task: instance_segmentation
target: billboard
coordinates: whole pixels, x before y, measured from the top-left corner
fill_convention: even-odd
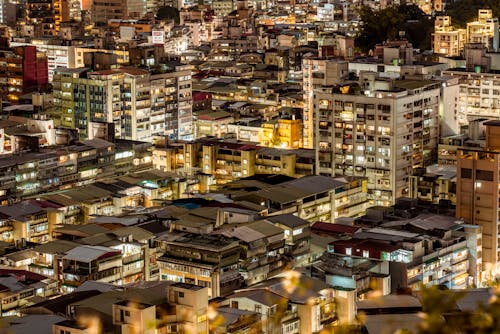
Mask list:
[[[152,43],[155,44],[164,44],[165,36],[165,31],[161,30],[153,30],[152,33]]]

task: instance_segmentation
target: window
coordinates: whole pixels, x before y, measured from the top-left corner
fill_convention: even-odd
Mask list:
[[[238,309],[238,305],[239,307],[238,302],[239,301],[232,301],[231,303],[231,307],[237,309]]]
[[[178,297],[180,298],[184,298],[184,292],[178,292]]]
[[[347,255],[352,255],[352,248],[346,248],[345,253]]]
[[[126,311],[122,309],[120,309],[119,317],[119,321],[121,322],[125,322],[125,317],[129,317],[130,316],[130,312],[128,311]]]
[[[369,251],[367,250],[363,250],[363,257],[369,258]]]
[[[493,181],[493,171],[479,170],[480,169],[476,170],[476,177],[478,180],[489,181]]]
[[[472,169],[466,168],[461,168],[461,176],[462,178],[466,178],[468,179],[472,178]]]
[[[262,309],[261,305],[259,304],[255,304],[255,312],[260,313],[261,313]]]

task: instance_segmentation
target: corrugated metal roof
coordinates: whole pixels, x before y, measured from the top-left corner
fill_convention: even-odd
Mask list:
[[[106,254],[111,253],[121,253],[115,249],[110,248],[101,246],[97,246],[83,245],[85,246],[80,246],[70,250],[63,258],[64,259],[77,261],[84,262],[89,262],[97,259]]]

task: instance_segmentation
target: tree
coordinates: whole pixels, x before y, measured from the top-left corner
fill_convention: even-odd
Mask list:
[[[497,289],[495,293],[488,303],[478,305],[476,310],[459,312],[456,306],[458,301],[466,295],[467,291],[454,291],[441,289],[437,286],[431,287],[422,287],[422,307],[424,312],[422,316],[422,321],[418,329],[418,334],[451,334],[460,333],[487,334],[500,333],[500,300],[499,295],[500,291]]]
[[[397,38],[400,31],[405,31],[405,36],[416,48],[425,49],[430,49],[430,37],[434,25],[433,20],[428,17],[415,5],[403,5],[399,6],[393,6],[383,9],[375,11],[369,7],[365,6],[359,9],[359,14],[362,24],[356,40],[356,44],[362,51],[367,52],[375,47],[376,44],[389,40]]]
[[[176,23],[180,23],[180,18],[179,11],[177,8],[169,6],[164,6],[159,8],[156,17],[159,20],[172,20]]]
[[[496,0],[461,0],[459,1],[455,1],[446,6],[445,14],[451,16],[453,24],[462,27],[466,27],[467,22],[471,22],[477,18],[478,10],[481,9],[493,9],[493,17],[499,17],[500,13],[500,1]]]

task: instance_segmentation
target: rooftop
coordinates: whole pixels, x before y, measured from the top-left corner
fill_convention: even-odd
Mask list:
[[[89,262],[100,259],[106,256],[117,255],[121,253],[119,250],[101,246],[96,246],[85,245],[74,248],[67,252],[63,259],[76,261],[83,262]]]
[[[310,223],[309,222],[305,220],[300,218],[293,214],[281,214],[283,215],[270,216],[266,217],[266,220],[275,223],[283,225],[293,229],[294,228],[306,226],[308,227]]]
[[[345,186],[346,182],[326,176],[315,175],[313,176],[307,176],[286,182],[264,189],[255,192],[255,195],[265,198],[278,203],[284,204],[296,201],[310,196],[327,192]]]
[[[284,234],[284,230],[264,220],[263,220],[253,222],[240,226],[226,230],[224,230],[220,233],[228,237],[234,237],[248,243],[263,239],[274,236],[280,234]]]

